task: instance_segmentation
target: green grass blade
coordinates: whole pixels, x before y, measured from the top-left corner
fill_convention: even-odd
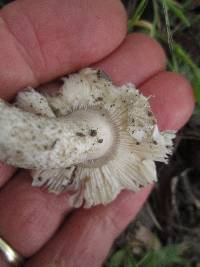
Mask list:
[[[144,258],[139,262],[138,267],[168,267],[173,265],[171,264],[183,264],[184,262],[184,260],[181,255],[183,251],[182,252],[182,247],[178,245],[172,245],[165,247],[160,249],[160,250],[148,252]]]
[[[170,22],[169,17],[167,4],[166,0],[162,0],[162,2],[164,13],[165,20],[166,24],[167,34],[169,49],[170,49],[171,53],[173,53],[173,49],[172,46],[173,40],[170,27]]]
[[[190,26],[190,22],[188,18],[185,15],[180,5],[180,8],[179,5],[178,5],[172,0],[165,0],[167,6],[169,10],[175,14],[175,16],[179,18],[183,24],[184,24],[188,27]]]
[[[124,260],[126,254],[126,250],[125,249],[121,249],[119,250],[111,256],[110,260],[109,261],[106,265],[106,267],[120,267]]]
[[[128,22],[128,32],[131,32],[134,26],[139,20],[143,14],[147,6],[148,2],[148,0],[141,0],[137,7],[136,8],[132,17]]]
[[[191,69],[193,73],[193,76],[191,81],[193,86],[196,100],[199,105],[200,105],[200,68],[194,63],[189,55],[181,46],[176,43],[174,43],[173,46],[174,51],[184,63],[188,65]]]
[[[136,262],[133,258],[134,257],[132,257],[128,255],[124,262],[124,267],[137,267],[137,263]]]
[[[133,256],[132,249],[128,244],[126,247],[126,258],[124,262],[124,267],[137,267],[137,263]]]
[[[175,71],[179,73],[185,74],[185,75],[192,83],[197,104],[199,104],[200,106],[200,68],[195,64],[190,56],[178,43],[174,42],[172,44],[172,52],[171,50],[172,56],[172,60],[169,60],[168,63],[169,68],[171,71]],[[167,38],[158,32],[156,34],[156,38],[166,44],[168,43],[168,42]]]

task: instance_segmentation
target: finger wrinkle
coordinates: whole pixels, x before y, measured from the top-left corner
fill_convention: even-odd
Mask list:
[[[18,67],[15,71],[15,75],[19,75],[19,68],[24,70],[24,74],[28,79],[21,84],[20,88],[24,87],[28,85],[35,86],[39,83],[43,83],[66,73],[71,72],[88,65],[104,57],[114,50],[123,40],[126,34],[126,27],[127,17],[122,4],[118,1],[111,0],[107,1],[101,1],[99,0],[94,2],[90,0],[80,1],[66,1],[62,0],[58,2],[54,0],[46,1],[40,1],[21,0],[13,2],[2,9],[0,14],[5,21],[12,37],[8,43],[8,28],[6,34],[2,39],[7,41],[3,48],[7,52],[7,44],[11,46],[10,42],[17,47],[11,49],[9,56],[11,59],[16,61],[16,53],[18,58]],[[13,66],[8,70],[14,72]],[[15,84],[11,84],[12,87],[16,90]],[[12,81],[6,81],[8,84]],[[0,65],[0,69],[4,67]]]
[[[47,63],[46,65],[44,54],[37,32],[34,28],[34,24],[31,20],[31,17],[27,15],[19,1],[12,9],[11,8],[13,15],[10,19],[9,13],[5,12],[8,10],[3,10],[2,17],[5,23],[7,29],[9,33],[13,38],[14,43],[17,51],[24,62],[25,67],[27,68],[32,75],[30,83],[33,84],[38,85],[40,80],[40,73],[42,70],[47,68]],[[20,14],[21,23],[13,25],[12,20],[14,16],[19,16]]]
[[[7,99],[11,97],[15,94],[14,89],[10,85],[14,87],[19,86],[19,88],[24,87],[28,81],[34,84],[35,79],[33,72],[30,67],[24,59],[21,54],[17,45],[16,39],[12,33],[11,33],[5,20],[2,16],[2,13],[0,13],[0,22],[1,20],[0,29],[0,69],[1,73],[0,80],[1,88],[0,93],[1,97]]]

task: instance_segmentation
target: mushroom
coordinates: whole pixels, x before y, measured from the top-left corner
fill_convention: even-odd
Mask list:
[[[50,192],[58,194],[65,190],[70,191],[72,204],[77,207],[84,203],[85,208],[102,203],[106,204],[114,200],[121,190],[126,189],[136,192],[142,187],[157,179],[156,170],[154,160],[167,163],[168,157],[172,152],[173,144],[172,140],[175,136],[175,131],[159,131],[156,121],[151,111],[148,99],[144,96],[130,83],[117,87],[102,71],[89,68],[85,68],[78,72],[62,78],[62,84],[58,91],[45,90],[38,92],[30,87],[18,94],[14,105],[9,104],[0,99],[0,160],[15,166],[32,170],[33,186],[47,186]]]

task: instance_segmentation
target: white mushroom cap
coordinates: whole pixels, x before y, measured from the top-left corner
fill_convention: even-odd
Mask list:
[[[121,86],[116,86],[103,75],[101,71],[87,68],[77,73],[72,74],[67,77],[62,78],[63,82],[61,88],[57,91],[52,92],[46,91],[39,93],[32,89],[18,94],[16,104],[20,108],[26,111],[38,114],[51,118],[67,118],[74,121],[84,121],[85,125],[89,125],[90,133],[90,138],[85,139],[85,142],[90,142],[88,149],[81,160],[76,157],[76,161],[71,165],[64,166],[57,164],[57,168],[52,167],[50,162],[48,168],[44,167],[40,167],[32,172],[34,186],[48,186],[49,190],[59,194],[65,189],[75,192],[72,196],[73,206],[79,206],[84,202],[84,207],[90,207],[99,204],[106,204],[114,200],[121,190],[126,189],[135,191],[157,179],[156,170],[154,161],[167,162],[168,155],[172,154],[172,140],[175,136],[175,131],[169,131],[159,132],[155,119],[150,109],[148,99],[144,96],[135,88],[133,84],[128,84]],[[79,141],[85,133],[81,132],[76,141],[79,145],[76,147],[85,146]],[[94,149],[91,149],[91,140],[95,140]],[[51,161],[55,161],[52,156]]]

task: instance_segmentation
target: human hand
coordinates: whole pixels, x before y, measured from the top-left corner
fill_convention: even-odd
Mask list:
[[[1,87],[0,96],[5,99],[10,99],[21,89],[29,85],[34,87],[57,77],[90,65],[101,68],[118,84],[133,82],[146,95],[155,95],[150,100],[153,111],[158,121],[160,129],[179,129],[187,120],[192,112],[194,101],[190,84],[180,75],[164,71],[166,59],[162,48],[153,40],[146,36],[139,34],[132,34],[126,38],[126,14],[120,1],[112,0],[103,1],[81,0],[74,1],[70,0],[52,0],[46,1],[18,0],[1,10],[0,39],[0,83]],[[40,189],[31,187],[31,179],[28,173],[20,171],[9,180],[15,170],[11,167],[0,164],[0,183],[2,187],[0,193],[0,235],[15,249],[22,255],[29,258],[25,265],[26,267],[49,266],[61,267],[66,266],[101,266],[114,240],[127,225],[137,214],[152,188],[151,184],[136,194],[124,190],[113,203],[106,206],[98,206],[88,210],[82,209],[72,211],[69,205],[67,192],[57,196]],[[4,265],[0,258],[0,266]]]

